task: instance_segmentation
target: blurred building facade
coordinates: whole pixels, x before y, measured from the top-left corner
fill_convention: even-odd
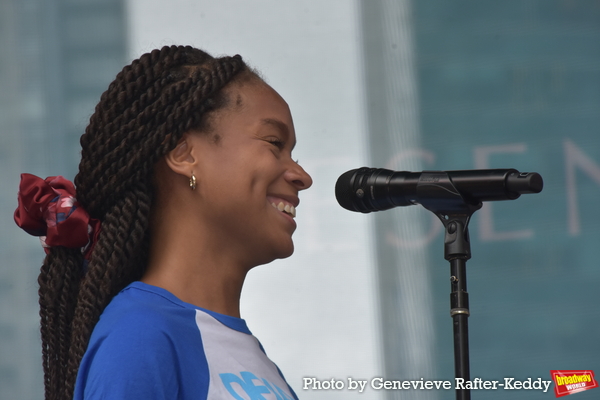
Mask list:
[[[546,184],[542,193],[505,202],[485,203],[470,222],[472,258],[467,264],[471,309],[470,326],[471,376],[485,379],[526,378],[550,380],[550,369],[597,367],[599,321],[582,304],[596,304],[600,277],[598,245],[600,238],[600,211],[596,205],[600,194],[600,52],[600,5],[596,2],[571,0],[483,1],[454,0],[384,1],[361,3],[371,166],[399,170],[451,170],[508,168],[541,173]],[[441,222],[420,206],[386,211],[374,215],[385,369],[388,379],[453,379],[454,373],[449,274],[449,263],[443,259],[443,231]],[[452,399],[455,393],[387,391],[388,399]],[[475,393],[480,399],[504,399],[508,393],[490,390]],[[531,391],[519,394],[519,398],[542,399],[549,394]],[[592,399],[598,394],[591,391],[578,396]]]
[[[2,260],[0,264],[0,399],[42,399],[43,395],[37,297],[37,277],[43,258],[43,253],[36,241],[16,229],[11,215],[16,206],[16,194],[20,173],[26,172],[42,176],[61,175],[73,180],[79,161],[79,138],[101,94],[124,64],[126,57],[126,32],[124,3],[120,0],[49,0],[5,0],[0,3],[0,40],[2,51],[0,59],[0,184],[5,188],[0,195],[0,253]]]

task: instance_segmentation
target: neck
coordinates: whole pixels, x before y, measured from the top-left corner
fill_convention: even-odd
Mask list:
[[[145,283],[164,288],[183,301],[219,313],[236,317],[240,317],[240,297],[246,274],[250,268],[239,263],[234,256],[235,252],[229,251],[221,244],[214,243],[209,232],[203,233],[198,222],[189,219],[166,225],[154,224],[153,228],[148,267],[142,279]],[[170,219],[162,217],[163,221]]]

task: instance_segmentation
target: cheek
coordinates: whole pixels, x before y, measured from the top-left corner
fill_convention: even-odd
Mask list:
[[[282,164],[269,149],[262,146],[255,147],[235,148],[228,151],[217,151],[210,155],[205,164],[210,169],[205,177],[207,181],[203,187],[204,193],[211,197],[216,196],[221,197],[223,201],[232,206],[243,204],[247,207],[256,202],[266,203],[266,195],[269,191],[269,187],[280,179],[285,171]]]

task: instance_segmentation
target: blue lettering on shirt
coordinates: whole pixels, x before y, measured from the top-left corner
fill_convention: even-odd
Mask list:
[[[221,373],[220,376],[223,384],[226,389],[232,396],[235,400],[244,400],[244,398],[240,396],[238,390],[240,390],[244,393],[249,396],[250,400],[266,400],[262,394],[274,394],[277,400],[294,400],[290,396],[285,393],[281,388],[265,379],[260,379],[250,372],[246,371],[242,371],[239,376],[233,373]],[[258,381],[259,383],[255,385],[254,381]]]

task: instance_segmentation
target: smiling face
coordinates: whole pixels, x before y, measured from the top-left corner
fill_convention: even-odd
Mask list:
[[[230,103],[226,108],[215,112],[210,119],[210,129],[208,133],[190,135],[189,138],[197,152],[197,168],[193,171],[197,179],[197,211],[201,217],[200,221],[211,231],[210,241],[251,267],[289,256],[293,253],[292,235],[296,228],[295,210],[299,203],[298,192],[311,186],[312,179],[292,158],[292,150],[296,142],[295,130],[288,105],[271,87],[257,80],[234,84],[227,89]]]

